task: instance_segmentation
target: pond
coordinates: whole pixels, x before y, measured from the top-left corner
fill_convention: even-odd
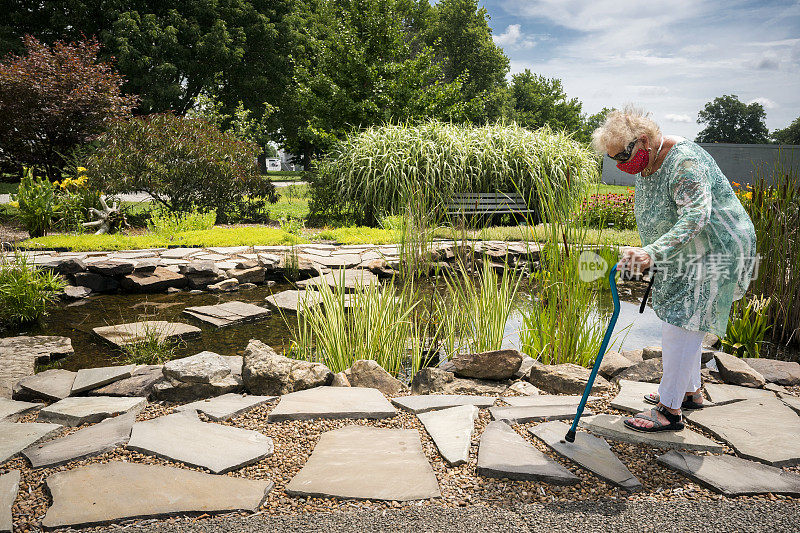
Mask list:
[[[27,335],[57,335],[70,337],[76,354],[61,361],[60,366],[70,370],[119,364],[120,353],[91,333],[93,328],[147,319],[183,322],[201,327],[202,335],[198,338],[185,341],[176,350],[176,356],[183,357],[207,350],[224,355],[241,355],[250,339],[260,340],[279,351],[290,346],[291,332],[280,312],[275,312],[267,319],[259,322],[218,329],[181,314],[184,309],[191,306],[210,305],[236,300],[269,307],[264,303],[267,296],[294,287],[289,283],[279,283],[272,287],[260,286],[254,289],[222,294],[180,292],[172,294],[128,294],[98,295],[69,304],[58,304],[40,323],[18,332]],[[643,314],[639,314],[639,303],[644,287],[643,283],[626,281],[620,283],[621,312],[612,339],[611,348],[617,350],[637,349],[645,346],[661,344],[661,323],[649,305]],[[520,316],[514,312],[507,323],[504,347],[519,348]],[[800,360],[796,351],[784,351],[776,355],[781,359]],[[611,307],[610,294],[606,293],[602,305]],[[286,317],[292,324],[296,317],[290,313]],[[767,346],[767,353],[775,356],[774,350]],[[521,298],[531,298],[528,294],[522,293]]]

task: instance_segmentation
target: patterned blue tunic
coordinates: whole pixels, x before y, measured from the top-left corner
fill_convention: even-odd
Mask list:
[[[660,168],[650,176],[637,175],[635,186],[635,214],[643,248],[651,257],[658,272],[653,286],[652,303],[655,313],[665,322],[694,331],[705,331],[724,337],[732,303],[743,296],[749,285],[756,262],[756,242],[753,224],[729,183],[712,157],[698,145],[682,138],[668,153]]]

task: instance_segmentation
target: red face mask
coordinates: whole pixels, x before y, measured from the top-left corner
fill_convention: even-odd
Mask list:
[[[635,155],[626,161],[618,163],[617,167],[624,172],[631,174],[637,174],[643,171],[649,165],[649,152],[643,149],[639,149]]]

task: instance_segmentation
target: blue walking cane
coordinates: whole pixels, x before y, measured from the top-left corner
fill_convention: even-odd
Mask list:
[[[604,355],[607,348],[617,320],[620,312],[620,303],[615,279],[618,266],[614,265],[611,269],[608,277],[611,289],[612,297],[614,306],[614,310],[593,367],[586,385],[573,422],[565,437],[566,442],[574,443],[576,436],[576,429],[580,418],[583,412]]]

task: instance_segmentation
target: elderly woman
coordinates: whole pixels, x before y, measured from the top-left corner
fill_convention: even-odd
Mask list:
[[[635,214],[643,248],[625,248],[618,266],[620,270],[641,271],[650,268],[655,274],[652,297],[652,307],[662,322],[662,344],[663,374],[657,394],[645,395],[645,401],[656,405],[653,409],[625,420],[625,425],[634,430],[649,432],[683,429],[682,409],[702,409],[701,376],[702,341],[706,332],[724,337],[732,303],[743,296],[750,282],[756,254],[754,227],[727,179],[711,156],[694,142],[675,136],[664,136],[649,115],[638,109],[627,108],[609,114],[604,124],[593,133],[593,145],[598,152],[608,154],[622,171],[635,175]]]

